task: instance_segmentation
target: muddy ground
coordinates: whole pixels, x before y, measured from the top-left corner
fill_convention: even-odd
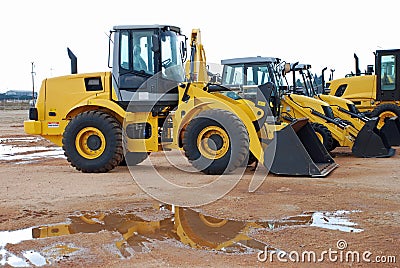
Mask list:
[[[400,195],[399,150],[393,158],[362,159],[353,157],[347,147],[334,150],[335,160],[340,166],[325,178],[288,177],[270,175],[255,193],[248,193],[249,178],[245,176],[235,188],[218,201],[192,210],[161,205],[138,187],[127,168],[121,166],[106,174],[83,174],[71,167],[60,150],[47,141],[25,135],[23,131],[23,122],[27,117],[27,111],[0,111],[0,176],[0,265],[23,266],[39,266],[43,265],[99,267],[164,266],[260,266],[275,265],[285,267],[293,266],[297,251],[300,256],[297,266],[310,267],[308,260],[300,261],[304,252],[316,252],[317,260],[324,251],[335,251],[329,260],[328,254],[324,255],[323,266],[364,266],[375,265],[380,260],[386,262],[386,267],[398,267],[400,262]],[[165,166],[170,176],[189,184],[194,180],[209,180],[202,175],[185,176],[160,161],[158,165]],[[259,250],[267,246],[268,256],[273,258],[264,262],[258,260]],[[360,257],[360,262],[345,255],[349,252],[357,252]],[[273,251],[281,253],[286,262],[279,261]],[[12,155],[14,151],[4,151],[16,147],[20,148],[16,155]],[[35,147],[36,154],[26,151],[26,147]]]

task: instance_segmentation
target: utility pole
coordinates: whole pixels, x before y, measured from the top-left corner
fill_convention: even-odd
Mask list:
[[[35,93],[35,89],[34,76],[36,73],[34,71],[34,66],[35,68],[34,62],[31,62],[31,68],[32,84],[32,102],[34,107],[35,105],[35,96],[34,98]]]

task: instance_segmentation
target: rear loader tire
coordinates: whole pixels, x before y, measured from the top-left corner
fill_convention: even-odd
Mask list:
[[[332,136],[332,134],[327,127],[319,123],[313,123],[311,124],[313,128],[321,142],[327,150],[329,152],[335,149],[336,148],[334,145],[334,140]]]
[[[386,103],[378,106],[371,112],[371,117],[379,117],[378,126],[379,129],[384,125],[385,121],[386,118],[390,118],[391,117],[396,116],[400,118],[400,107],[395,104]]]
[[[98,111],[89,111],[79,114],[70,121],[64,132],[62,141],[64,153],[71,165],[80,171],[87,173],[96,173],[107,172],[119,165],[123,158],[122,135],[122,129],[120,123],[112,116],[104,112]]]
[[[200,112],[187,126],[183,136],[183,149],[187,158],[195,168],[206,174],[215,175],[225,174],[231,172],[241,165],[245,160],[249,153],[249,137],[246,129],[242,121],[234,114],[225,110],[215,109]]]

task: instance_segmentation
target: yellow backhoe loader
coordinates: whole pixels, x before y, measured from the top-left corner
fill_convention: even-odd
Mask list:
[[[353,102],[359,111],[364,113],[367,117],[379,117],[379,121],[378,128],[384,128],[383,130],[392,141],[398,145],[400,142],[395,136],[391,137],[391,133],[396,133],[396,129],[400,127],[398,122],[393,121],[384,124],[388,119],[396,116],[400,117],[400,61],[400,49],[394,49],[390,50],[377,50],[375,53],[375,75],[373,65],[368,65],[366,70],[363,74],[359,68],[359,60],[356,54],[354,54],[356,70],[355,74],[351,73],[344,78],[335,79],[330,81],[326,84],[329,89],[329,94],[333,96],[341,97],[349,100]]]
[[[196,169],[207,174],[223,174],[231,172],[244,163],[250,152],[273,173],[289,175],[324,176],[334,169],[337,165],[320,142],[306,119],[294,121],[286,125],[273,125],[264,123],[265,111],[247,100],[230,98],[221,93],[222,88],[206,83],[185,80],[183,64],[186,58],[186,39],[178,27],[165,25],[151,25],[135,26],[124,25],[115,27],[111,30],[113,50],[111,72],[77,74],[76,58],[72,52],[68,50],[71,62],[72,75],[45,79],[42,83],[36,106],[30,109],[30,120],[24,122],[25,133],[41,135],[56,144],[62,146],[71,165],[83,172],[106,172],[116,167],[125,158],[128,165],[133,166],[143,161],[149,153],[175,149],[183,150],[188,159]],[[191,54],[192,65],[197,57]],[[192,47],[199,44],[191,41]]]
[[[288,93],[288,86],[282,73],[291,69],[277,58],[256,57],[223,60],[221,62],[224,67],[222,77],[222,84],[232,90],[237,91],[246,99],[251,99],[257,104],[257,91],[260,90],[264,95],[273,110],[273,114],[278,121],[292,122],[298,118],[308,117],[320,139],[328,150],[333,150],[335,146],[341,146],[350,147],[354,155],[360,157],[389,157],[394,155],[395,150],[387,144],[370,124],[365,124],[363,128],[357,129],[347,121],[336,117],[331,107],[324,101],[296,94],[292,94]]]
[[[391,146],[396,146],[400,145],[400,138],[399,119],[396,117],[387,118],[381,127],[379,124],[379,118],[369,118],[363,113],[359,112],[355,105],[352,101],[336,96],[325,94],[317,94],[317,87],[310,70],[312,65],[295,63],[291,65],[291,69],[293,81],[293,85],[296,85],[296,73],[299,73],[302,79],[302,87],[301,91],[297,90],[293,86],[292,92],[301,94],[321,100],[329,104],[332,108],[335,117],[340,118],[350,123],[355,128],[360,131],[364,128],[368,129],[376,134],[370,137],[372,143],[374,139],[377,144],[382,143],[386,143]],[[321,85],[325,85],[323,81]],[[320,91],[324,92],[324,89]],[[361,131],[359,135],[363,133]]]

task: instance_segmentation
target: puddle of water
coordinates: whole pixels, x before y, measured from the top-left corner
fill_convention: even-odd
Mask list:
[[[58,147],[32,146],[32,144],[36,143],[44,139],[35,137],[34,137],[19,137],[15,138],[0,138],[0,161],[20,161],[15,164],[27,163],[27,161],[37,160],[41,158],[51,157],[52,158],[65,158],[62,148]]]
[[[137,215],[139,211],[129,211],[87,212],[70,216],[65,223],[39,226],[10,232],[0,232],[0,264],[8,264],[12,266],[31,264],[37,266],[52,263],[57,257],[75,253],[82,249],[72,246],[59,245],[55,247],[44,249],[39,252],[33,251],[25,251],[20,258],[5,249],[7,244],[17,244],[22,241],[81,233],[97,233],[101,231],[109,231],[121,233],[122,239],[111,246],[118,251],[118,255],[123,258],[128,258],[137,253],[149,252],[151,244],[157,241],[175,241],[196,249],[215,250],[226,253],[239,254],[245,254],[263,251],[268,244],[249,237],[251,232],[259,230],[280,230],[286,228],[305,226],[311,226],[347,232],[360,232],[364,230],[355,228],[356,224],[347,219],[349,214],[357,211],[309,212],[275,221],[266,221],[252,222],[221,219],[205,215],[188,208],[182,208],[174,206],[161,206],[160,210],[168,209],[171,213],[161,220],[155,221],[145,220]],[[272,248],[268,245],[272,251],[281,251]]]
[[[357,224],[349,221],[349,219],[345,217],[351,213],[358,212],[360,211],[346,211],[340,210],[342,211],[330,212],[321,213],[323,212],[317,212],[313,213],[311,226],[333,230],[337,230],[345,232],[353,232],[357,233],[363,231],[363,229],[354,228]]]
[[[32,239],[32,229],[34,228],[27,228],[25,229],[18,230],[12,231],[6,231],[0,232],[0,249],[6,245],[7,244],[17,244],[23,241]]]
[[[18,257],[15,255],[6,251],[7,250],[1,249],[0,250],[0,254],[1,258],[0,261],[0,265],[3,266],[8,265],[14,267],[30,267],[29,263],[22,258]]]
[[[0,138],[0,143],[18,142],[36,142],[42,140],[42,138],[40,137],[10,137],[6,138]]]
[[[43,266],[47,264],[49,264],[45,257],[43,257],[40,253],[30,250],[32,251],[27,251],[23,253],[23,255],[29,262],[35,266]]]

